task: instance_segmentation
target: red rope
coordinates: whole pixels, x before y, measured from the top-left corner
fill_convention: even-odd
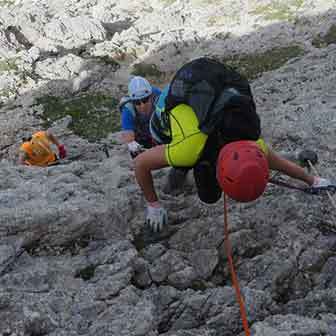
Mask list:
[[[226,196],[224,193],[224,236],[225,234],[224,240],[224,244],[229,264],[232,281],[233,285],[235,289],[237,300],[239,304],[241,317],[245,334],[246,336],[250,336],[250,332],[247,319],[247,316],[243,299],[241,295],[238,279],[235,271],[232,256],[232,252],[231,245],[229,239],[229,235],[227,215],[227,203]]]

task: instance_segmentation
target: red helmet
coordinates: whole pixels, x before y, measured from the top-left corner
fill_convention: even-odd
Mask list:
[[[227,144],[223,147],[220,152],[217,163],[217,179],[220,186],[225,193],[231,198],[240,202],[247,202],[255,200],[263,193],[268,182],[269,174],[269,169],[267,159],[256,143],[252,141],[238,141]]]

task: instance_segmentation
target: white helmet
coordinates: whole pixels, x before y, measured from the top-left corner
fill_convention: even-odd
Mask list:
[[[152,88],[148,81],[144,78],[139,76],[134,76],[136,77],[133,77],[128,86],[128,92],[129,96],[132,100],[136,100],[141,99],[147,97],[152,94]]]

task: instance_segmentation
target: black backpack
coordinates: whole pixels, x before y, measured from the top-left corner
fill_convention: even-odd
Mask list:
[[[256,107],[248,81],[236,71],[229,67],[213,59],[203,57],[194,60],[186,64],[178,70],[170,84],[169,90],[165,102],[165,111],[169,111],[179,104],[183,103],[192,107],[195,112],[200,124],[199,129],[206,134],[215,136],[220,138],[222,144],[234,141],[243,140],[257,140],[260,135],[260,119],[256,112]]]

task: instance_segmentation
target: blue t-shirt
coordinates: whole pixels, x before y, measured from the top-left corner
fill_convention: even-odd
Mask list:
[[[127,104],[123,106],[121,110],[121,126],[122,130],[129,131],[135,131],[135,121],[134,123],[135,118],[134,111],[130,110],[127,106]],[[152,93],[157,97],[161,94],[161,90],[160,89],[156,87],[152,87]],[[153,104],[153,112],[155,108],[155,104]]]

